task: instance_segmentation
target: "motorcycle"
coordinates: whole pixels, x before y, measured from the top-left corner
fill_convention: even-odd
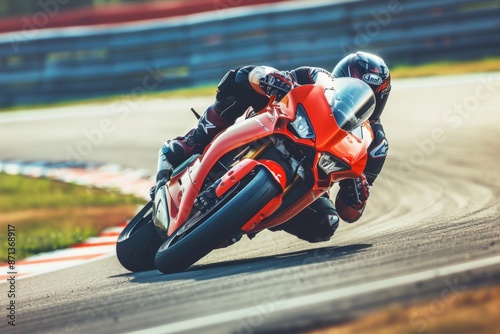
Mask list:
[[[221,133],[207,146],[202,154],[194,155],[173,171],[168,182],[158,190],[154,200],[149,202],[128,224],[118,238],[116,251],[118,259],[125,268],[133,272],[156,269],[164,273],[182,272],[213,250],[233,244],[246,234],[250,237],[263,230],[275,227],[287,221],[329,190],[331,186],[342,179],[359,177],[363,171],[367,161],[367,149],[374,137],[368,120],[375,107],[375,98],[369,86],[360,80],[351,78],[339,78],[334,80],[326,74],[320,74],[316,83],[294,87],[280,102],[272,99],[263,110],[250,114]]]

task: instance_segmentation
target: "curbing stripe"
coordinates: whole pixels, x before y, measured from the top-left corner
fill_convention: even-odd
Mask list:
[[[152,184],[148,177],[148,173],[144,170],[134,170],[114,165],[81,164],[35,161],[6,160],[0,160],[0,171],[13,175],[22,175],[41,178],[46,177],[56,180],[101,188],[114,189],[126,194],[132,194],[149,200],[149,190]],[[4,263],[0,264],[0,284],[7,283],[7,279],[14,275],[17,279],[21,279],[88,263],[115,255],[116,240],[128,222],[121,222],[118,226],[105,229],[97,237],[93,237],[81,243],[66,249],[43,253],[15,262],[15,274],[11,274],[8,264]]]

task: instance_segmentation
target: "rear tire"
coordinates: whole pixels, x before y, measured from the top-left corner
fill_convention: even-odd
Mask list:
[[[189,267],[236,233],[272,199],[282,192],[281,188],[266,168],[259,168],[252,180],[244,184],[240,184],[241,189],[236,189],[232,196],[223,206],[218,209],[196,228],[173,243],[171,239],[175,234],[165,241],[156,254],[155,262],[157,269],[166,274],[184,271]]]
[[[121,233],[117,240],[116,251],[117,257],[122,266],[133,272],[143,271],[156,269],[155,262],[155,256],[158,249],[161,245],[162,241],[152,220],[152,202],[149,202],[127,225]]]

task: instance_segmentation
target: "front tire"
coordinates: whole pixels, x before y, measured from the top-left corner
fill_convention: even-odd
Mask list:
[[[136,272],[156,269],[155,262],[155,256],[158,249],[161,245],[162,241],[158,233],[152,220],[152,202],[149,202],[127,225],[119,235],[116,246],[116,253],[119,261],[128,271]]]
[[[260,167],[249,182],[240,184],[241,189],[237,189],[231,195],[233,196],[222,207],[218,208],[200,225],[180,238],[174,233],[158,250],[155,260],[157,269],[166,274],[183,271],[189,267],[236,233],[272,199],[278,195],[282,190],[280,186],[274,179],[268,170]],[[174,243],[171,238],[179,238]]]

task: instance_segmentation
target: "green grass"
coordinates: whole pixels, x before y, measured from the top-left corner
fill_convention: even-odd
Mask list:
[[[486,58],[481,60],[457,62],[447,61],[449,62],[438,62],[417,66],[403,65],[395,66],[391,71],[391,76],[394,78],[402,78],[421,77],[434,76],[449,75],[470,73],[479,72],[485,72],[500,71],[500,58]]]
[[[135,196],[118,194],[118,192],[75,185],[47,179],[35,179],[27,177],[0,173],[0,262],[5,262],[7,258],[8,244],[7,225],[15,226],[16,234],[16,260],[38,253],[67,247],[96,235],[106,227],[115,225],[131,218],[138,205],[144,204],[144,200]]]
[[[97,206],[106,206],[124,204],[134,204],[143,203],[143,200],[131,195],[122,195],[117,192],[83,186],[47,179],[38,179],[17,175],[11,175],[0,173],[0,212],[4,213],[13,210],[48,208],[74,207]]]
[[[77,226],[72,219],[68,218],[65,220],[36,220],[23,223],[21,228],[18,223],[13,225],[16,226],[16,260],[22,259],[32,255],[65,248],[83,241],[99,233],[94,226]],[[6,248],[7,241],[1,236],[0,240],[4,246],[0,253],[0,258],[3,262],[7,259]]]

